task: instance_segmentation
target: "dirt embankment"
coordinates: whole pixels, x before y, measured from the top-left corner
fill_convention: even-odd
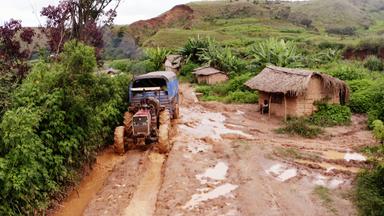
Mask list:
[[[367,48],[362,48],[358,49],[348,48],[343,54],[343,58],[346,59],[356,59],[363,60],[367,58],[369,56],[374,55],[384,60],[384,48],[377,48],[373,49]]]
[[[159,155],[151,149],[130,151],[120,158],[123,160],[115,165],[97,193],[93,195],[90,201],[80,201],[87,204],[84,211],[74,209],[71,215],[103,215],[144,215],[246,215],[356,215],[356,210],[346,194],[350,193],[355,175],[365,164],[366,158],[355,151],[361,146],[375,144],[374,140],[363,124],[365,116],[354,116],[352,126],[327,129],[326,135],[315,139],[306,139],[277,134],[273,131],[281,126],[281,121],[263,116],[256,112],[258,105],[228,105],[216,102],[206,103],[198,101],[191,86],[185,84],[181,86],[181,118],[174,122],[172,141],[173,147],[168,155]],[[79,191],[80,200],[83,195],[83,187],[88,187],[81,184]],[[62,204],[67,209],[77,208],[76,205]],[[317,192],[319,187],[325,188],[325,195]]]
[[[156,34],[159,29],[169,27],[175,27],[186,28],[186,29],[190,28],[192,24],[192,20],[194,19],[194,12],[192,8],[187,5],[177,5],[170,10],[164,13],[157,17],[146,20],[143,20],[132,23],[129,27],[129,32],[136,40],[140,41],[140,39],[146,36],[150,36]]]

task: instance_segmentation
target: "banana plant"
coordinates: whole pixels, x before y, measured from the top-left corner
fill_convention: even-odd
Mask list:
[[[264,66],[268,64],[273,64],[273,65],[285,67],[286,66],[297,67],[302,66],[301,61],[303,55],[299,51],[296,45],[291,41],[279,40],[275,38],[271,38],[260,42],[256,44],[251,48],[250,55],[253,59],[254,64],[260,66]]]

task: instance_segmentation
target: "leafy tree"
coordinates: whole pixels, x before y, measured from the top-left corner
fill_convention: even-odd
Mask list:
[[[44,31],[48,38],[48,40],[51,51],[57,54],[62,51],[65,42],[72,39],[76,39],[96,48],[96,52],[98,60],[101,58],[101,50],[103,47],[103,34],[102,29],[103,25],[111,25],[116,14],[116,10],[121,0],[80,0],[76,1],[70,0],[59,1],[61,2],[56,6],[49,5],[49,6],[42,8],[41,15],[46,17],[47,19],[46,25]],[[106,11],[107,7],[113,7],[110,10]],[[111,5],[114,1],[114,6]]]
[[[29,70],[29,65],[26,63],[30,56],[30,51],[21,49],[21,42],[28,44],[32,43],[33,36],[35,35],[34,31],[30,28],[22,28],[20,21],[15,20],[11,19],[2,26],[0,26],[0,118],[4,112],[10,104],[10,93],[17,87],[20,82],[27,74]],[[16,39],[17,34],[20,34],[20,40]]]

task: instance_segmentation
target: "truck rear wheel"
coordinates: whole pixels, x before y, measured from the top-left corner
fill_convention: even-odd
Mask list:
[[[121,155],[125,153],[124,144],[124,137],[125,127],[123,126],[118,126],[120,127],[116,127],[114,134],[114,149],[116,153]]]
[[[132,140],[133,130],[133,114],[130,112],[125,112],[124,115],[124,121],[125,133],[126,141],[127,149],[130,150],[135,149],[137,146],[137,140],[133,139]]]
[[[132,129],[132,125],[133,117],[132,113],[128,112],[125,112],[124,115],[124,124],[126,135],[129,136],[131,135],[133,131]]]
[[[158,142],[158,148],[160,153],[168,153],[170,149],[169,133],[170,127],[170,115],[168,110],[165,110],[161,112],[159,117],[160,119],[159,133]]]

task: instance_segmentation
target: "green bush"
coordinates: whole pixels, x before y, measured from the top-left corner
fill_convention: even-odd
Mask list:
[[[244,91],[236,90],[238,91],[231,92],[222,100],[226,103],[257,103],[259,98],[257,93],[255,92],[248,91]]]
[[[182,65],[182,67],[180,69],[180,76],[181,80],[184,80],[189,82],[193,82],[194,80],[194,74],[192,74],[193,70],[199,67],[200,66],[194,63],[190,62],[189,63]]]
[[[225,83],[208,86],[209,85],[197,86],[196,91],[203,94],[203,100],[210,101],[221,101],[227,103],[256,103],[258,100],[258,95],[256,92],[250,91],[243,85],[253,75],[249,73],[234,77]]]
[[[384,38],[381,36],[373,36],[375,37],[369,36],[371,37],[365,37],[359,41],[359,42],[356,46],[348,47],[351,48],[354,50],[363,50],[378,51],[383,48],[384,48]],[[376,54],[378,54],[377,52]]]
[[[142,60],[144,61],[139,61],[132,64],[130,71],[134,74],[136,75],[143,74],[149,72],[156,71],[156,65],[150,60]]]
[[[374,169],[360,173],[357,178],[356,197],[356,201],[359,211],[361,215],[374,216],[379,216],[384,215],[384,167],[381,163],[381,165],[377,165]]]
[[[324,41],[320,43],[319,43],[318,47],[322,50],[324,49],[328,49],[341,50],[345,48],[345,44],[341,43],[332,42],[328,41]]]
[[[72,41],[65,44],[60,63],[49,64],[41,62],[36,64],[28,76],[12,95],[12,108],[5,113],[0,125],[0,192],[1,200],[8,200],[0,203],[0,215],[32,215],[47,209],[53,196],[61,190],[63,186],[73,183],[77,174],[86,163],[91,164],[94,160],[96,150],[112,141],[113,137],[113,129],[121,120],[123,111],[126,107],[127,95],[126,89],[130,80],[127,75],[120,75],[112,78],[106,75],[97,76],[95,72],[96,61],[93,49],[80,43]]]
[[[357,62],[339,61],[337,62],[333,62],[329,64],[325,65],[320,68],[321,71],[323,71],[332,76],[346,81],[352,80],[356,80],[366,78],[369,73],[365,68],[361,66],[361,63]]]
[[[11,104],[11,94],[16,88],[19,84],[19,81],[15,81],[17,80],[14,74],[8,72],[4,72],[0,70],[0,120],[2,116],[10,106]]]
[[[350,98],[348,106],[350,107],[352,112],[359,113],[367,113],[373,106],[373,98],[375,93],[374,86],[376,85],[375,81],[368,79],[360,79],[362,80],[357,80],[349,81],[348,84],[350,88],[351,92]]]
[[[279,133],[285,133],[295,135],[297,135],[308,138],[314,138],[320,134],[322,133],[322,129],[318,127],[311,125],[310,124],[306,118],[291,118],[287,120],[285,127],[277,129],[278,134]]]
[[[326,32],[330,34],[343,35],[352,36],[356,34],[356,28],[354,27],[336,27],[332,28],[328,28],[327,27]]]
[[[376,139],[382,143],[384,142],[384,126],[383,121],[379,120],[375,120],[375,122],[374,120],[372,124],[373,126],[373,133]]]
[[[132,60],[128,59],[120,59],[118,60],[113,60],[110,64],[109,62],[108,66],[114,69],[119,70],[123,72],[130,72],[131,68],[133,63]]]
[[[352,114],[350,108],[346,106],[339,105],[323,104],[319,104],[317,105],[318,111],[313,114],[310,118],[309,121],[314,124],[320,126],[328,126],[345,125],[350,123]]]
[[[375,81],[375,85],[371,86],[370,88],[373,94],[372,97],[371,106],[368,112],[369,122],[370,126],[374,120],[379,120],[384,121],[384,96],[383,98],[384,92],[384,79],[379,79]]]
[[[382,60],[375,56],[369,56],[365,61],[363,66],[372,71],[383,71],[384,67],[384,64]]]

